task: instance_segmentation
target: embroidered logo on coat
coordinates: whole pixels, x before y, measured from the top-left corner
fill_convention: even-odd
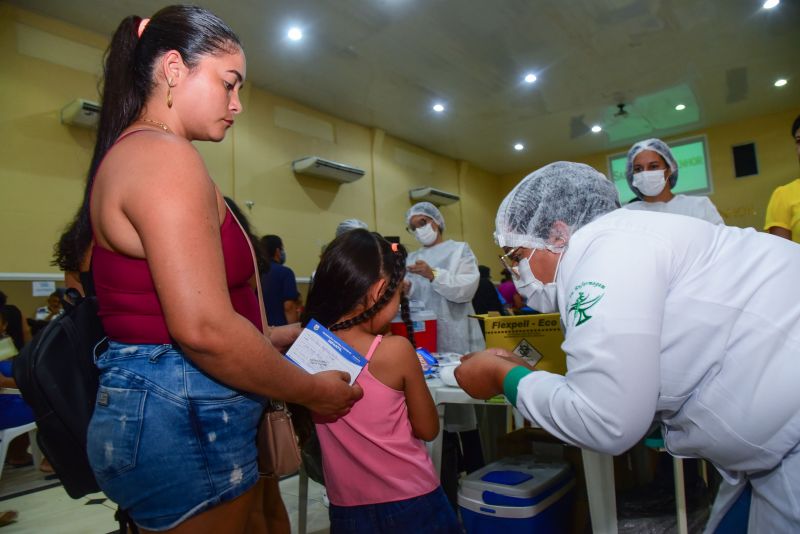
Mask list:
[[[574,315],[574,326],[578,326],[586,322],[593,317],[587,312],[600,301],[604,295],[605,285],[598,282],[583,282],[575,287],[570,294],[569,299],[570,304],[568,310],[568,315]]]

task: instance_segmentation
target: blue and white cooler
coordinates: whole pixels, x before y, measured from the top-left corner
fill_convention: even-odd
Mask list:
[[[502,532],[506,534],[539,532],[546,533],[561,533],[569,528],[569,514],[574,494],[575,478],[567,462],[543,462],[530,455],[523,455],[500,460],[470,474],[462,480],[458,495],[458,502],[464,526],[468,534],[478,534]]]

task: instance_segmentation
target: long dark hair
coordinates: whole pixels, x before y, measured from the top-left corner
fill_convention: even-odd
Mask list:
[[[347,329],[369,320],[385,307],[401,287],[405,274],[406,251],[401,245],[390,243],[378,234],[362,229],[356,229],[341,235],[329,244],[320,260],[301,320],[304,327],[312,318],[333,331]],[[371,286],[382,278],[387,279],[386,290],[372,306],[368,306],[367,295]],[[401,295],[401,315],[406,326],[409,339],[414,345],[413,330],[406,296]],[[340,321],[342,317],[356,309],[360,305],[366,309],[351,319]]]
[[[54,264],[65,271],[79,271],[81,262],[92,240],[92,233],[89,211],[90,194],[96,172],[103,158],[124,129],[136,120],[155,85],[153,76],[154,64],[159,57],[171,50],[178,50],[186,66],[193,69],[203,56],[235,51],[242,47],[238,37],[223,21],[210,12],[198,6],[174,5],[162,9],[154,14],[139,38],[138,29],[142,18],[135,16],[126,17],[119,25],[105,54],[100,116],[95,147],[89,169],[82,203],[77,213],[54,248]]]
[[[0,307],[0,317],[7,323],[6,332],[11,338],[17,350],[21,350],[24,344],[24,335],[21,311],[16,306],[5,304]]]

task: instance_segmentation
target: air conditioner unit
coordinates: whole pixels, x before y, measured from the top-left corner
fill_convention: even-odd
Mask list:
[[[409,196],[411,200],[416,202],[427,201],[437,205],[445,205],[457,202],[460,198],[458,195],[444,191],[431,187],[423,187],[419,188],[416,188],[409,191]]]
[[[71,102],[61,109],[60,115],[62,124],[70,125],[88,128],[96,128],[98,124],[101,107],[97,103],[78,98]]]
[[[320,178],[332,180],[342,183],[347,183],[355,181],[359,179],[365,175],[365,171],[359,168],[313,156],[309,156],[293,161],[292,166],[294,173],[312,176]]]

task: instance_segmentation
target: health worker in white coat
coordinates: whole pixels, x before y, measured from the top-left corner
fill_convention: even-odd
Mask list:
[[[472,396],[485,399],[502,392],[525,417],[566,442],[611,454],[620,454],[641,439],[654,420],[661,422],[666,447],[674,456],[708,458],[729,484],[716,501],[706,530],[712,533],[737,499],[751,491],[749,532],[800,532],[800,283],[800,248],[795,243],[753,230],[711,224],[695,218],[618,209],[615,187],[602,174],[583,164],[558,162],[539,169],[521,181],[503,201],[497,214],[495,238],[519,273],[518,288],[523,295],[537,296],[561,314],[568,370],[565,376],[529,369],[519,360],[492,349],[466,357],[455,373],[459,384]]]
[[[443,239],[442,234],[445,228],[445,221],[439,209],[429,202],[420,202],[411,207],[406,214],[407,229],[423,247],[408,254],[406,279],[410,285],[407,294],[409,299],[423,302],[426,309],[434,313],[437,319],[437,352],[453,352],[461,355],[484,349],[485,343],[477,320],[469,316],[474,313],[472,300],[478,288],[480,275],[476,258],[467,243]],[[445,429],[449,432],[462,432],[474,430],[477,424],[474,407],[470,405],[448,405],[445,415]]]
[[[423,247],[409,254],[407,261],[407,280],[411,283],[407,298],[424,302],[426,308],[437,315],[437,352],[451,352],[463,354],[483,349],[485,345],[477,320],[468,316],[474,313],[472,300],[477,290],[480,277],[476,258],[467,243],[443,239],[445,221],[439,209],[429,202],[420,202],[411,207],[406,214],[407,229]]]
[[[722,217],[708,197],[675,194],[671,191],[677,183],[679,172],[678,164],[669,146],[659,139],[653,138],[635,143],[630,149],[627,156],[626,173],[627,182],[640,201],[631,202],[623,206],[627,209],[679,214],[699,218],[715,224],[724,224]]]

